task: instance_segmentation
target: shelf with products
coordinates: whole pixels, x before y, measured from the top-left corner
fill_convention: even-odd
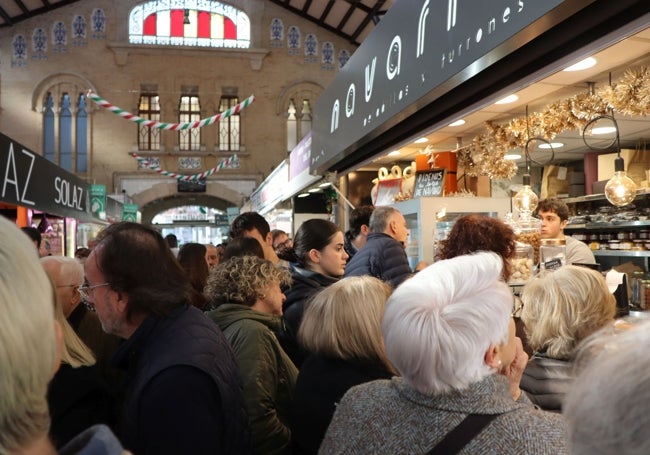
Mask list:
[[[650,247],[650,189],[642,188],[637,191],[636,199],[629,205],[622,207],[615,207],[608,202],[603,194],[599,194],[562,199],[570,209],[570,223],[564,229],[565,233],[590,245],[595,257],[604,270],[627,262],[631,262],[645,270],[649,269]]]

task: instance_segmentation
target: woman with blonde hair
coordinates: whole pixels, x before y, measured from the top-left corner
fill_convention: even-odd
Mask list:
[[[610,293],[604,278],[599,272],[580,266],[568,265],[551,272],[546,272],[533,279],[524,287],[521,297],[523,304],[521,318],[524,322],[529,346],[535,351],[524,372],[522,379],[521,386],[531,400],[545,410],[561,411],[563,398],[573,379],[571,358],[580,342],[614,320],[616,308],[615,297]]]
[[[347,277],[324,289],[316,295],[307,307],[298,334],[299,342],[311,353],[301,367],[295,389],[292,410],[292,439],[294,454],[316,454],[329,424],[337,404],[348,389],[356,385],[378,379],[387,379],[396,374],[385,353],[381,332],[381,323],[386,303],[392,289],[387,283],[370,276]]]

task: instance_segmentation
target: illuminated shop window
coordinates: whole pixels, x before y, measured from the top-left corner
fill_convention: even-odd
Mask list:
[[[156,94],[141,94],[140,97],[138,112],[138,116],[153,121],[160,122],[160,109],[159,96]],[[139,123],[138,128],[138,146],[139,150],[151,151],[160,149],[160,130],[156,128],[150,128]]]
[[[179,113],[179,123],[194,122],[199,121],[201,117],[199,97],[194,95],[183,95],[180,100]],[[192,128],[179,131],[179,145],[181,151],[196,151],[200,150],[201,132],[201,128]]]
[[[239,112],[219,121],[219,151],[240,151],[240,117]],[[220,102],[219,112],[223,112],[237,105],[239,101],[237,96],[225,95],[221,97]]]
[[[214,1],[194,0],[155,0],[138,5],[131,10],[129,17],[129,42],[135,44],[149,44],[171,46],[191,46],[225,48],[250,48],[250,20],[245,13],[231,6]]]

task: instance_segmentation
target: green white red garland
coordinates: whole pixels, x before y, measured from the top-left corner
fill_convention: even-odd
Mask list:
[[[143,118],[113,105],[100,97],[95,93],[89,90],[87,97],[100,106],[126,119],[144,126],[157,129],[177,131],[198,128],[212,124],[224,118],[237,114],[243,109],[251,104],[254,100],[254,96],[252,95],[240,103],[218,114],[211,117],[192,122],[176,123],[168,123],[155,121]]]
[[[238,158],[236,154],[220,162],[217,166],[197,174],[189,175],[174,173],[163,169],[146,158],[140,156],[136,153],[132,152],[131,155],[139,161],[142,165],[163,175],[182,181],[194,181],[204,179],[209,176],[212,175],[225,167],[235,164],[239,162]]]

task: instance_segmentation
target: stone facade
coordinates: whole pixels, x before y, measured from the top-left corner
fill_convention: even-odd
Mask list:
[[[287,156],[287,110],[290,98],[299,102],[309,98],[312,109],[318,97],[339,71],[336,58],[341,51],[354,52],[354,45],[306,20],[265,0],[242,0],[232,5],[247,14],[250,20],[251,44],[249,49],[145,45],[129,45],[128,34],[129,11],[141,2],[130,0],[84,0],[0,30],[0,131],[40,154],[43,148],[43,106],[48,91],[56,101],[66,92],[73,98],[91,90],[110,103],[132,113],[137,113],[139,96],[144,87],[154,87],[160,96],[161,122],[178,122],[178,105],[181,91],[191,86],[201,99],[201,118],[218,114],[220,96],[227,92],[236,93],[241,102],[252,94],[256,100],[241,113],[241,150],[237,153],[240,167],[223,169],[208,178],[214,188],[228,187],[245,196],[246,191],[255,187]],[[192,173],[179,167],[183,157],[199,157],[203,171],[217,166],[222,159],[232,156],[231,152],[218,150],[216,123],[201,129],[201,150],[196,152],[178,152],[178,131],[161,131],[161,148],[159,152],[141,153],[137,145],[137,125],[87,100],[89,119],[88,172],[77,174],[91,183],[106,184],[109,194],[124,191],[138,201],[139,196],[130,190],[129,180],[140,180],[134,187],[141,191],[144,181],[156,175],[153,171],[140,169],[131,152],[159,159],[162,169],[177,173]],[[98,8],[105,16],[104,30],[93,30],[91,22]],[[19,34],[23,36],[27,51],[21,57],[13,42]],[[302,38],[296,48],[295,31],[290,43],[287,35],[290,27],[297,27]],[[283,40],[278,40],[278,18],[283,25]],[[305,38],[309,35],[309,50],[305,51]],[[88,32],[82,34],[84,19]],[[186,0],[197,6],[203,2]],[[234,203],[230,194],[227,202]]]

